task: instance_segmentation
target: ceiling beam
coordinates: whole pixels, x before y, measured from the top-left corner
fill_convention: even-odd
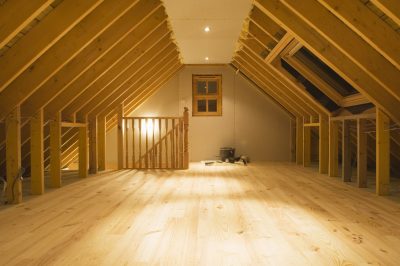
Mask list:
[[[8,86],[0,94],[0,121],[11,110],[13,106],[20,104],[25,100],[52,76],[72,59],[99,35],[111,25],[121,16],[131,8],[137,2],[130,0],[122,0],[118,1],[110,0],[106,0],[64,36],[45,53],[34,62],[29,68],[22,73]]]
[[[30,0],[20,0],[18,1],[7,1],[3,2],[0,6],[0,25],[2,25],[0,28],[0,48],[4,46],[42,12],[54,1],[52,0],[38,0],[34,1]]]
[[[250,67],[242,59],[238,57],[234,57],[232,63],[232,64],[242,72],[254,82],[261,88],[271,97],[281,105],[289,112],[294,116],[297,117],[302,117],[303,115],[296,110],[293,106],[289,105],[283,97],[278,93],[273,90],[268,83],[265,83],[265,80],[261,80],[262,77],[256,75]]]
[[[384,12],[386,16],[387,16],[391,19],[398,25],[400,25],[400,2],[397,0],[369,0],[382,11]]]
[[[133,82],[142,75],[146,73],[148,67],[156,64],[159,59],[159,55],[163,53],[167,53],[177,48],[173,43],[163,47],[161,43],[161,46],[158,45],[149,50],[147,53],[133,64],[128,67],[123,73],[110,83],[100,90],[98,94],[83,105],[75,112],[76,117],[82,119],[95,108],[113,94],[113,93],[121,88],[126,88],[127,84],[129,84]]]
[[[370,10],[367,6],[359,1],[324,0],[318,0],[320,4],[321,4],[341,20],[344,24],[350,28],[366,41],[370,45],[373,47],[395,66],[400,70],[400,35],[384,21]]]
[[[82,75],[68,86],[50,102],[45,106],[45,118],[48,118],[50,114],[61,110],[66,106],[73,102],[73,100],[79,96],[89,88],[93,88],[92,85],[102,77],[107,78],[107,83],[120,73],[122,72],[121,65],[128,65],[132,64],[148,50],[162,40],[166,46],[170,41],[169,30],[165,22],[153,32],[150,31],[144,41],[135,36],[135,40],[137,43],[122,48],[120,44],[114,47],[103,59],[98,61],[92,66]],[[88,97],[82,100],[87,103],[89,97],[90,97],[98,91],[92,92]],[[117,56],[113,56],[114,51],[117,52]]]
[[[112,94],[108,98],[95,108],[87,114],[89,118],[93,118],[98,115],[102,116],[115,109],[118,104],[122,102],[130,95],[136,91],[138,91],[146,89],[146,83],[153,76],[157,77],[157,76],[162,74],[168,66],[174,63],[179,61],[179,53],[176,49],[167,53],[159,59],[157,63],[151,62],[148,63],[149,68],[143,68],[143,74],[136,75],[131,81],[126,83]],[[82,114],[78,114],[78,118],[81,119],[84,117]]]
[[[98,39],[89,45],[29,97],[22,105],[22,114],[26,116],[43,107],[73,82],[76,80],[97,62],[101,59],[101,62],[107,64],[108,61],[116,60],[145,36],[164,21],[167,18],[163,7],[158,7],[155,12],[154,5],[143,5],[141,9],[137,10],[136,8],[132,9],[133,12],[128,12],[118,21],[101,34]]]
[[[399,102],[377,82],[372,78],[361,68],[352,61],[343,52],[336,48],[323,36],[319,34],[312,28],[307,25],[281,3],[276,1],[256,0],[256,5],[260,7],[267,15],[285,25],[285,29],[289,31],[312,52],[356,89],[367,97],[371,102],[380,107],[398,123],[400,123],[400,114],[398,111]]]
[[[59,5],[44,18],[24,36],[15,43],[1,58],[0,63],[0,91],[1,91],[9,84],[32,63],[78,23],[97,6],[104,0],[93,0],[81,1],[75,0],[73,1],[64,1]]]
[[[312,28],[327,40],[367,73],[396,98],[400,101],[400,71],[360,37],[329,11],[316,1],[281,0],[282,3]]]

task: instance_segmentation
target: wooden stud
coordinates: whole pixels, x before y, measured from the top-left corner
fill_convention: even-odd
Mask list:
[[[309,167],[311,164],[311,127],[304,127],[303,125],[303,166],[305,167]]]
[[[329,125],[329,168],[328,175],[331,177],[337,177],[338,175],[338,170],[339,164],[338,160],[339,152],[339,127],[338,122],[337,122],[330,120]]]
[[[7,191],[7,202],[15,204],[22,202],[22,181],[19,175],[21,171],[21,149],[20,122],[21,124],[20,107],[18,106],[13,109],[13,110],[6,118],[5,122],[6,124],[6,165]]]
[[[351,182],[352,176],[351,151],[351,142],[350,137],[351,139],[350,130],[350,125],[351,121],[347,120],[344,120],[342,124],[342,176],[342,180],[345,182]]]
[[[376,195],[390,195],[390,133],[389,129],[390,123],[390,119],[381,109],[377,108],[376,117]]]
[[[138,153],[139,165],[140,170],[142,167],[142,153],[141,149],[142,145],[142,119],[140,118],[138,119],[139,123],[139,130],[138,139],[139,149]]]
[[[89,0],[82,2],[69,1],[63,2],[56,8],[44,19],[29,31],[28,31],[26,35],[13,45],[7,53],[3,54],[2,59],[0,62],[0,69],[3,69],[0,73],[0,92],[9,84],[34,61],[38,58],[81,20],[102,2],[102,0]]]
[[[162,168],[162,141],[161,137],[162,131],[162,120],[160,117],[158,120],[158,132],[159,138],[158,142],[159,150],[159,168]]]
[[[189,167],[189,143],[188,139],[189,121],[189,115],[188,108],[186,107],[184,107],[183,122],[184,130],[183,134],[184,132],[183,153],[183,167],[184,169],[188,169]]]
[[[132,119],[132,163],[134,170],[136,167],[136,160],[135,153],[136,155],[135,144],[135,120],[137,119]]]
[[[328,174],[329,162],[329,122],[321,115],[320,114],[319,123],[319,173],[322,174]]]
[[[168,147],[169,149],[168,140],[168,132],[169,134],[168,128],[169,122],[168,124],[168,119],[165,119],[165,126],[166,130],[165,147],[165,151],[166,163],[166,167],[164,168],[169,168],[169,154]]]
[[[148,154],[149,148],[149,133],[148,131],[149,127],[148,122],[149,124],[149,119],[145,119],[145,168],[148,169],[149,167],[149,152]]]
[[[35,195],[39,195],[44,193],[44,154],[43,121],[43,109],[40,109],[30,120],[30,129],[31,135],[30,142],[31,152],[30,150],[31,166],[31,194]]]
[[[79,127],[79,142],[78,146],[79,152],[78,150],[79,156],[79,177],[82,178],[86,178],[88,175],[88,167],[87,169],[88,163],[88,132],[87,134],[88,128],[86,127]]]
[[[152,157],[152,168],[156,168],[156,160],[155,153],[156,149],[155,142],[155,129],[156,125],[155,123],[155,119],[151,119],[152,123],[152,155],[151,153]]]
[[[97,118],[89,120],[89,148],[90,146],[89,153],[89,173],[92,174],[97,174],[98,170],[98,125]]]
[[[61,144],[62,146],[61,139],[61,113],[59,112],[54,115],[53,120],[50,121],[50,187],[56,188],[61,187]]]
[[[98,128],[98,138],[97,136],[98,144],[98,167],[99,171],[104,171],[106,168],[106,121],[105,117],[99,117],[97,118]]]
[[[303,164],[303,122],[302,118],[298,117],[296,117],[296,164],[301,165]]]
[[[124,169],[123,168],[124,165],[123,160],[123,154],[124,150],[123,143],[123,119],[124,113],[123,104],[120,104],[117,109],[118,122],[117,135],[117,143],[118,163],[118,170]]]
[[[124,125],[125,143],[125,168],[129,168],[129,121],[131,120],[127,119],[124,119]]]
[[[183,129],[183,118],[181,119],[179,119],[179,151],[179,158],[180,162],[179,167],[181,170],[183,167],[184,162],[183,161],[183,144],[184,140]]]
[[[367,121],[363,119],[357,119],[357,183],[358,187],[363,188],[367,187],[367,154],[368,156],[367,149],[367,134],[365,133],[366,123]]]

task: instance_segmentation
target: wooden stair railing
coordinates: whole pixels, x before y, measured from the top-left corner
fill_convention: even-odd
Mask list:
[[[124,143],[123,148],[123,160],[124,168],[129,169],[188,169],[188,110],[186,107],[183,117],[123,117],[123,139]]]

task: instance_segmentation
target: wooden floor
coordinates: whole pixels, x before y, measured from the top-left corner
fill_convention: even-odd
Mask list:
[[[315,170],[282,163],[266,163],[247,166],[205,166],[194,163],[189,171],[123,171],[104,174],[76,182],[38,197],[34,197],[20,205],[0,210],[0,265],[367,265],[400,265],[400,204],[388,198],[376,196],[367,190],[344,184],[337,179],[317,174]]]

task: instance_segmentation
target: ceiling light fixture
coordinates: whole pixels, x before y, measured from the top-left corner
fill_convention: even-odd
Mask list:
[[[205,60],[208,61],[209,59],[209,57],[205,57]]]
[[[210,27],[208,26],[207,25],[204,29],[205,32],[209,32],[210,31]]]

